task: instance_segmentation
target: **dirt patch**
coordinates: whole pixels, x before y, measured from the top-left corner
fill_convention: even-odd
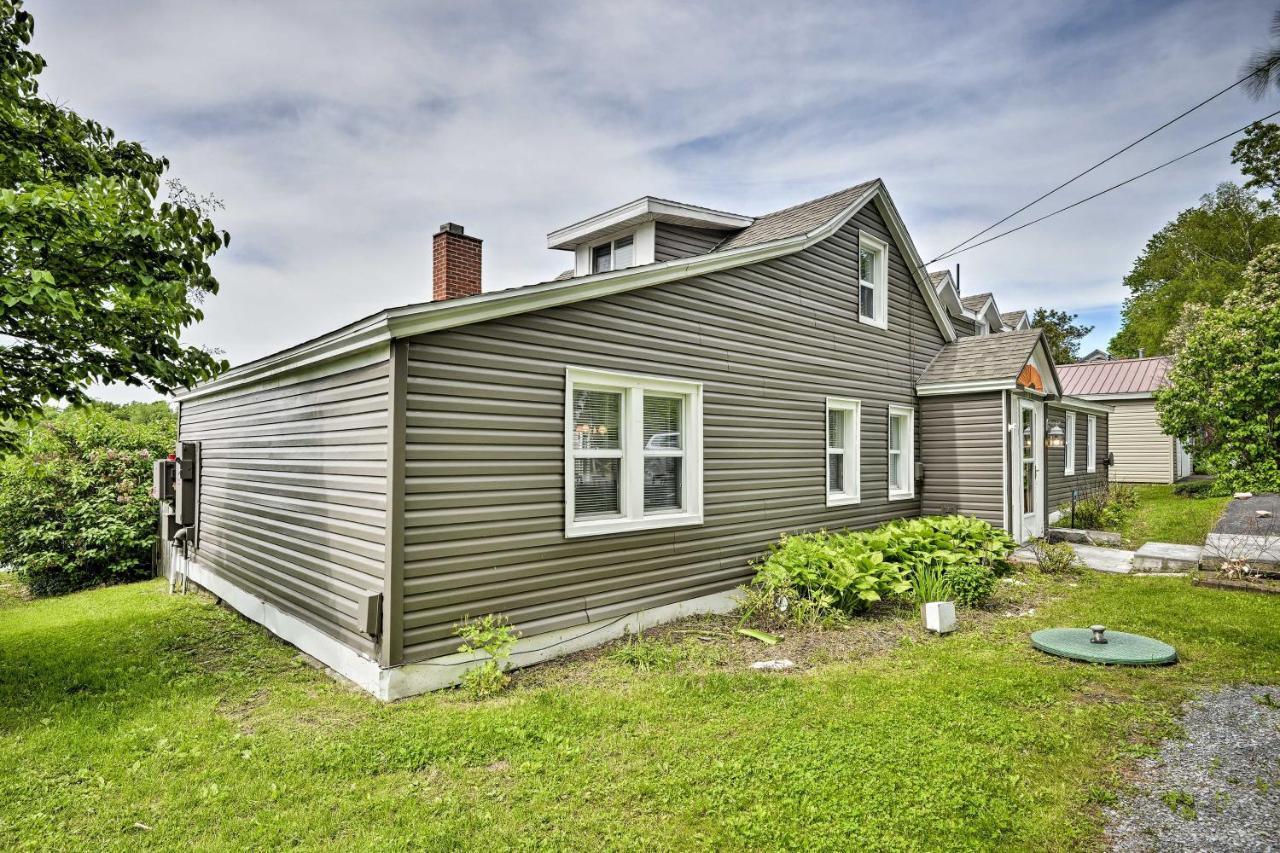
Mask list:
[[[892,652],[905,641],[921,640],[928,636],[915,605],[882,602],[846,626],[824,629],[789,626],[784,629],[764,628],[781,639],[772,646],[737,633],[740,615],[701,615],[650,628],[638,636],[627,637],[513,672],[513,687],[519,689],[592,682],[596,666],[630,663],[636,670],[695,671],[744,671],[757,661],[785,659],[795,663],[790,673],[801,673],[821,666],[869,659]],[[1025,572],[1001,581],[989,602],[981,608],[964,608],[960,613],[961,630],[983,632],[1008,619],[1029,616],[1053,597],[1054,588],[1065,581]]]

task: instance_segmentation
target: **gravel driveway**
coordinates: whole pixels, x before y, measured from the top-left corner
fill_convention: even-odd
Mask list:
[[[1207,694],[1189,704],[1182,720],[1188,739],[1164,741],[1158,757],[1141,761],[1137,792],[1110,812],[1109,838],[1118,851],[1280,851],[1280,686],[1242,686]]]

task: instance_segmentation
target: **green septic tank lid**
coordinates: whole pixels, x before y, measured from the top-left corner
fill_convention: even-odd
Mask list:
[[[1170,645],[1148,637],[1120,632],[1107,632],[1104,626],[1097,625],[1090,628],[1056,628],[1040,630],[1032,634],[1031,640],[1034,647],[1046,653],[1071,659],[1095,663],[1130,665],[1157,665],[1177,662],[1177,651]],[[1097,642],[1098,637],[1105,642]]]

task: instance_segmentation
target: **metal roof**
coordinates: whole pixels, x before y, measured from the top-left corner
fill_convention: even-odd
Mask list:
[[[1059,366],[1058,370],[1063,386],[1063,393],[1083,397],[1111,395],[1150,394],[1165,384],[1171,360],[1168,356],[1073,363]]]

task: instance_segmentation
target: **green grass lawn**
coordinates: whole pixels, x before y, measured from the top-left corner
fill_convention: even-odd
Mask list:
[[[1128,515],[1120,531],[1128,547],[1135,549],[1148,541],[1201,545],[1229,502],[1230,497],[1184,497],[1173,494],[1173,485],[1135,485],[1139,501],[1139,507]]]
[[[169,596],[157,581],[32,602],[9,599],[0,609],[0,846],[10,849],[262,848],[561,848],[1088,849],[1101,846],[1101,808],[1123,784],[1123,769],[1176,729],[1174,709],[1195,690],[1231,682],[1280,683],[1280,622],[1273,597],[1192,587],[1186,580],[1089,575],[1071,581],[1028,577],[1028,586],[1000,585],[1005,600],[984,614],[962,613],[962,631],[943,639],[926,636],[906,610],[866,622],[858,631],[882,641],[853,644],[847,654],[797,652],[802,672],[757,675],[717,643],[701,644],[692,634],[669,654],[639,655],[652,665],[641,670],[606,652],[531,669],[498,699],[476,704],[451,691],[384,706],[333,681],[263,631],[197,596]],[[1033,651],[1025,638],[1036,627],[1096,623],[1164,638],[1177,646],[1184,660],[1174,668],[1124,669],[1071,664]],[[1033,605],[1034,616],[1004,615]]]

